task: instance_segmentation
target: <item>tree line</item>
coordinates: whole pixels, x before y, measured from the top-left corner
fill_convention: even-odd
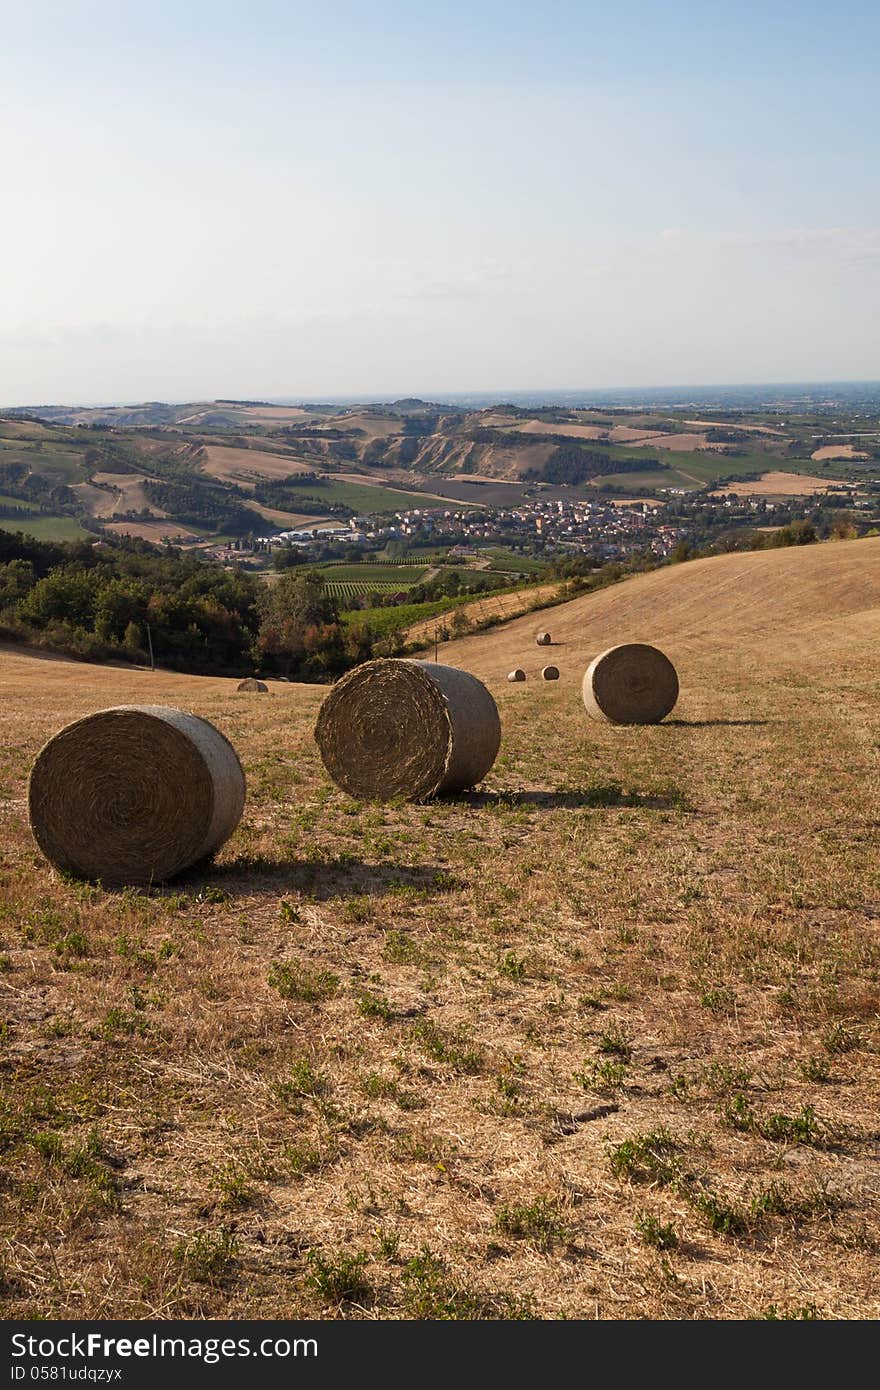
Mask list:
[[[270,586],[242,570],[225,570],[170,546],[159,548],[141,540],[122,538],[117,542],[43,543],[19,533],[0,531],[0,634],[6,640],[29,642],[86,660],[121,659],[144,664],[151,645],[158,665],[198,674],[246,674],[256,669],[309,680],[329,680],[373,653],[373,640],[365,625],[340,623],[338,608],[316,572],[286,571]]]

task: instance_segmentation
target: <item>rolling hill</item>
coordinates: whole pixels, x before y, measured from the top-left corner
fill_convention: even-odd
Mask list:
[[[880,538],[715,558],[670,567],[565,603],[544,616],[557,646],[537,649],[534,615],[441,648],[441,659],[481,674],[498,700],[504,731],[500,757],[482,789],[430,805],[360,806],[329,785],[310,732],[324,689],[274,683],[268,696],[238,694],[234,682],[71,663],[0,651],[4,900],[0,929],[0,1141],[5,1155],[0,1308],[6,1317],[865,1318],[880,1314],[876,1150],[880,1028]],[[64,722],[98,706],[131,701],[180,703],[213,720],[237,744],[250,784],[244,822],[214,865],[163,891],[113,893],[59,879],[38,856],[26,826],[26,772],[42,741]],[[618,728],[587,720],[577,683],[590,657],[619,640],[654,640],[675,659],[683,685],[677,709],[657,728]],[[563,671],[554,686],[534,678],[547,658]],[[524,687],[503,679],[515,662],[529,669]]]
[[[819,496],[841,485],[876,487],[880,432],[874,417],[820,414],[768,425],[760,415],[732,411],[730,419],[691,420],[692,411],[491,408],[478,410],[414,400],[366,407],[292,406],[226,401],[99,408],[45,407],[0,415],[0,492],[22,506],[0,519],[5,528],[22,524],[21,507],[39,505],[40,527],[70,534],[70,525],[160,539],[164,533],[204,545],[206,537],[249,534],[248,511],[262,505],[261,521],[272,521],[270,513],[298,516],[295,491],[319,524],[356,515],[379,514],[441,502],[510,507],[537,493],[562,499],[595,497],[596,487],[636,496],[667,498],[728,487],[744,496],[784,497]]]

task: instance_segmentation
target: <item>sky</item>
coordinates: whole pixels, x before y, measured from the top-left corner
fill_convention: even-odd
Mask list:
[[[875,2],[711,0],[596,3],[592,0],[300,3],[296,0],[59,0],[0,1],[0,405],[356,395],[439,397],[445,392],[880,379],[880,85],[876,80],[880,8]]]

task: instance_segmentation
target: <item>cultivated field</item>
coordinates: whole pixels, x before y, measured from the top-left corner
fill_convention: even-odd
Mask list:
[[[719,557],[663,569],[441,649],[441,658],[475,671],[496,694],[505,728],[500,758],[482,790],[431,805],[359,806],[328,783],[310,734],[323,689],[273,683],[267,696],[237,694],[234,681],[78,665],[8,650],[0,654],[3,895],[0,923],[0,1152],[0,1310],[6,1317],[221,1317],[593,1318],[876,1317],[880,1314],[880,1219],[876,1168],[880,983],[880,694],[880,538]],[[109,703],[176,702],[212,719],[238,746],[250,783],[244,822],[214,866],[152,896],[62,881],[41,859],[26,828],[26,773],[43,740],[66,721]],[[679,666],[682,696],[668,723],[651,729],[617,728],[588,722],[578,697],[586,661],[612,641],[655,639]],[[534,678],[548,654],[563,678],[549,687]],[[533,644],[539,621],[558,643],[549,654]],[[505,683],[514,663],[529,671],[525,686]]]

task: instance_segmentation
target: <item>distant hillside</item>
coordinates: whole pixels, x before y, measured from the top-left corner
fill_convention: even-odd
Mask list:
[[[838,416],[804,414],[783,422],[773,414],[711,411],[703,421],[693,411],[530,408],[503,405],[477,410],[412,400],[381,406],[292,406],[222,400],[181,404],[156,403],[111,407],[37,407],[0,415],[0,525],[27,523],[37,534],[62,539],[89,531],[206,545],[214,539],[337,522],[448,501],[452,506],[510,506],[530,497],[595,497],[595,489],[664,499],[718,488],[764,495],[818,495],[844,482],[875,487],[880,468],[880,418],[842,410]]]

